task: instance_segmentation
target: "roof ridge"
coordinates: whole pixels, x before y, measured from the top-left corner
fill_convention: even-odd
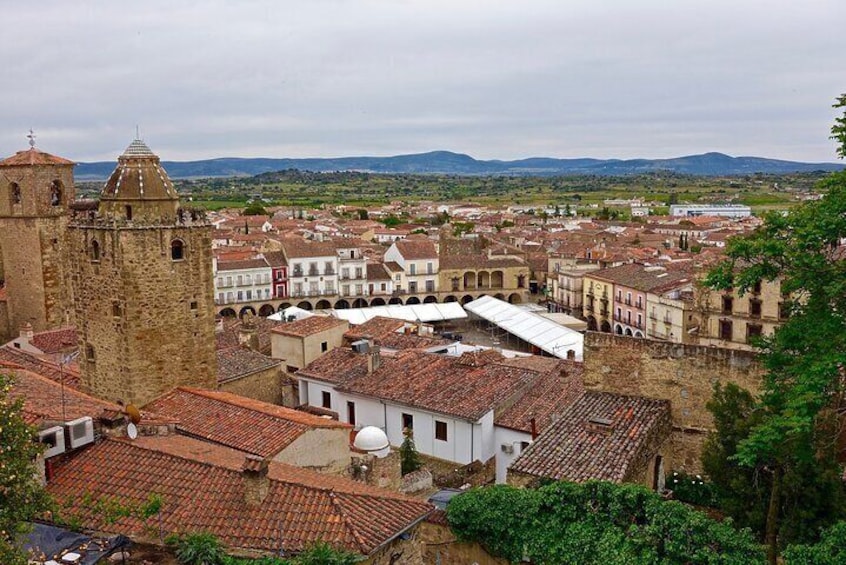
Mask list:
[[[367,545],[364,540],[355,527],[353,522],[349,518],[345,509],[336,495],[334,489],[330,487],[329,489],[328,496],[332,505],[338,512],[344,525],[349,531],[356,542],[362,551],[363,554],[367,555],[368,553]]]

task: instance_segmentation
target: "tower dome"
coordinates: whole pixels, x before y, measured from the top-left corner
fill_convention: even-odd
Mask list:
[[[384,431],[377,427],[373,426],[367,426],[360,430],[355,437],[354,444],[355,448],[375,455],[378,457],[383,457],[389,453],[389,442],[387,436]]]
[[[135,139],[118,159],[118,164],[100,194],[100,214],[111,219],[158,221],[175,222],[179,205],[179,197],[169,177],[161,165],[159,157],[140,139]]]

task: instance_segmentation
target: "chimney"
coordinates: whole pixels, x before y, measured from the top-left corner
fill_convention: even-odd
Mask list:
[[[20,331],[20,338],[28,341],[32,339],[34,335],[34,332],[32,324],[27,322],[21,326]]]
[[[254,317],[248,315],[244,317],[238,331],[238,335],[239,345],[245,346],[254,351],[258,351],[259,347],[259,340],[257,326]]]
[[[267,496],[269,489],[268,468],[268,460],[255,455],[247,455],[243,464],[242,471],[244,476],[245,498],[245,502],[250,506],[257,506],[261,504]]]
[[[532,441],[536,440],[538,435],[536,420],[533,416],[530,420],[531,431],[531,435]]]
[[[380,349],[379,345],[371,344],[368,352],[366,353],[367,357],[367,373],[370,374],[379,369],[381,365],[381,360]]]

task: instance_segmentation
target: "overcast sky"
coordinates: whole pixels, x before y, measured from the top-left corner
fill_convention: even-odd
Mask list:
[[[156,1],[1,1],[3,26],[0,95],[0,155],[5,156],[25,148],[27,129],[34,128],[40,149],[79,161],[114,160],[134,137],[137,123],[145,140],[164,160],[187,160],[227,156],[310,157],[398,154],[446,149],[486,159],[511,159],[531,156],[620,158],[677,156],[711,151],[806,161],[835,161],[835,144],[827,138],[836,112],[830,105],[846,87],[846,1],[646,0],[452,0]]]

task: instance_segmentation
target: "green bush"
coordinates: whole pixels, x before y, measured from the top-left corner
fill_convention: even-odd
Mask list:
[[[682,502],[695,505],[713,507],[717,506],[717,499],[714,487],[710,482],[705,480],[699,475],[690,475],[683,471],[673,471],[671,475],[667,478],[666,487],[673,491],[673,498]]]
[[[789,545],[783,554],[786,565],[846,565],[846,522],[842,521],[823,531],[819,542],[815,544],[801,545]]]

